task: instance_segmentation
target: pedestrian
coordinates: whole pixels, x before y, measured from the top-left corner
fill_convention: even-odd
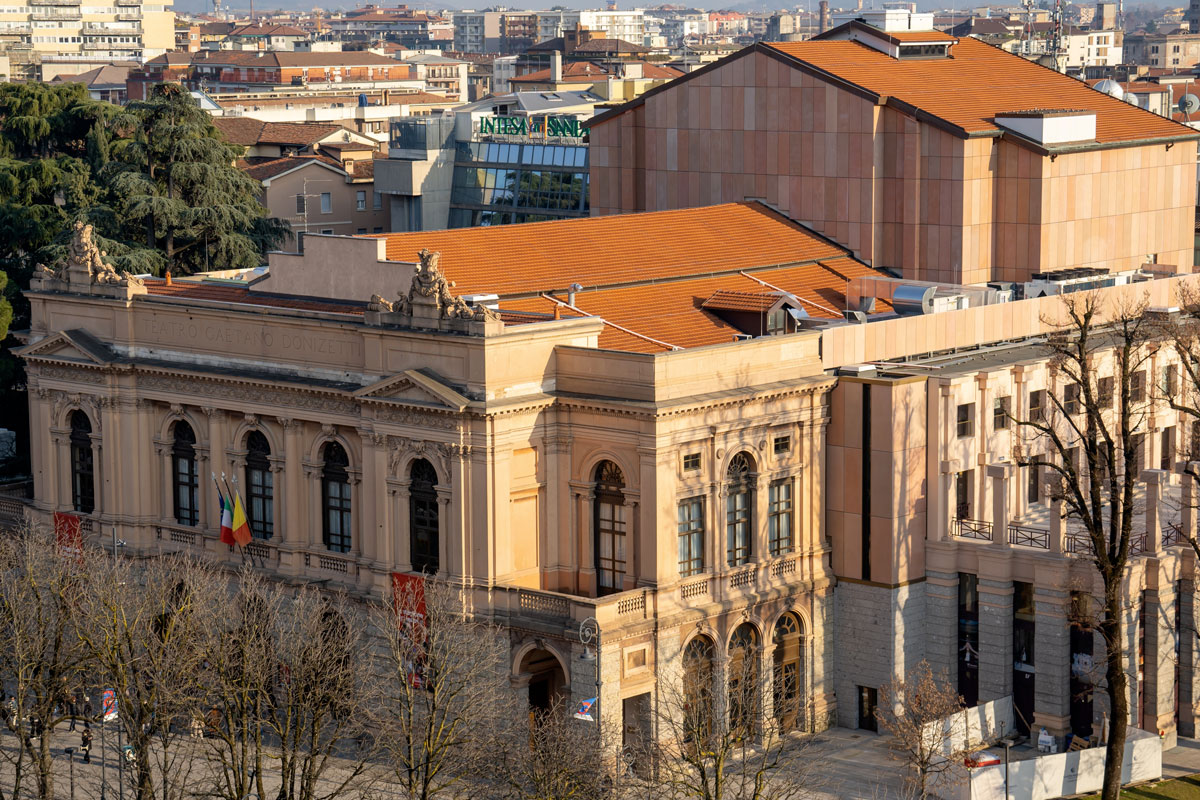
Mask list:
[[[90,729],[90,723],[85,719],[83,729],[81,733],[81,745],[80,749],[83,754],[83,763],[90,763],[90,751],[93,735]]]
[[[72,692],[69,697],[67,708],[67,713],[69,717],[69,723],[68,732],[72,732],[76,731],[76,719],[79,712],[79,697],[78,692]]]
[[[94,710],[90,698],[84,696],[83,715],[86,722],[92,720]]]
[[[43,728],[43,724],[40,718],[32,714],[29,720],[29,739],[41,739]]]

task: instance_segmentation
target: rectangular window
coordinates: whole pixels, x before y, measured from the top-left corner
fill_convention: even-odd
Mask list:
[[[1012,655],[1014,666],[1020,672],[1022,667],[1029,668],[1034,667],[1034,636],[1035,610],[1032,583],[1013,581],[1013,651]]]
[[[304,194],[298,194],[295,196],[296,204],[296,214],[304,214],[306,210],[306,199]]]
[[[1131,402],[1139,403],[1145,401],[1145,370],[1141,370],[1134,373],[1130,376],[1130,398]]]
[[[1045,409],[1045,390],[1030,391],[1029,400],[1029,416],[1031,421],[1036,422],[1040,422],[1044,421]]]
[[[1160,469],[1168,471],[1171,470],[1174,457],[1173,445],[1175,427],[1169,427],[1163,429],[1161,433],[1161,446]]]
[[[378,192],[373,192],[373,210],[377,211],[382,209],[382,193]]]
[[[366,228],[359,228],[357,229],[356,230],[356,235],[364,235],[368,232]]]
[[[773,445],[774,454],[780,454],[789,452],[791,448],[790,436],[784,435],[786,436],[779,436],[774,438]]]
[[[958,675],[958,691],[967,707],[974,707],[978,701],[979,633],[978,580],[977,575],[959,572],[959,628],[957,661],[959,666]]]
[[[1097,398],[1100,408],[1108,408],[1113,405],[1114,397],[1114,378],[1109,377],[1099,379],[1098,384]]]
[[[967,470],[956,473],[955,483],[956,517],[960,519],[971,519],[971,471]]]
[[[1163,368],[1161,386],[1166,398],[1174,398],[1177,392],[1177,366],[1173,364]]]
[[[1070,384],[1062,394],[1062,401],[1063,409],[1066,409],[1067,414],[1079,414],[1084,406],[1080,401],[1080,393],[1079,384]]]
[[[1041,502],[1040,489],[1040,467],[1036,465],[1030,465],[1025,468],[1026,472],[1027,486],[1027,502],[1033,504]]]
[[[770,556],[777,556],[790,552],[793,547],[793,516],[792,483],[790,479],[771,483],[769,487],[768,529]]]
[[[692,471],[699,470],[701,465],[701,457],[699,453],[691,453],[683,455],[683,469],[686,471]]]
[[[379,226],[377,226],[373,228],[372,232],[375,234],[379,234],[383,232],[383,228]]]
[[[961,404],[957,406],[957,435],[959,438],[968,437],[973,435],[973,418],[974,404]]]
[[[366,211],[366,191],[356,191],[356,210],[361,211]]]
[[[745,483],[731,488],[726,497],[727,559],[728,566],[735,567],[748,563],[751,557],[752,530],[751,491]]]
[[[328,229],[323,229],[321,230],[321,234],[328,235],[332,235],[334,234],[334,230],[330,228]]]
[[[699,574],[703,569],[704,498],[692,498],[680,502],[678,506],[678,527],[679,569],[681,578]]]
[[[330,193],[320,193],[321,214],[328,214],[332,213],[332,199]]]
[[[1003,430],[1008,428],[1011,409],[1011,396],[997,397],[994,402],[993,424],[994,430]]]

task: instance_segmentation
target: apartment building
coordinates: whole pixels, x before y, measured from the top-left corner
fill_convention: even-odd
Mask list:
[[[453,50],[462,53],[494,53],[513,54],[521,52],[536,41],[538,16],[533,12],[503,11],[455,12],[452,17],[454,27]]]
[[[271,87],[310,87],[346,90],[357,88],[382,89],[421,89],[425,87],[416,77],[416,68],[387,57],[364,51],[330,52],[298,52],[221,50],[196,52],[191,59],[191,80],[212,91],[261,91]]]
[[[569,32],[581,28],[589,30],[598,38],[617,39],[643,46],[646,32],[644,14],[643,10],[619,11],[573,11],[564,10],[560,11],[538,11],[538,42],[565,36]]]
[[[377,234],[387,232],[388,214],[381,195],[374,190],[373,148],[351,143],[320,146],[316,156],[288,156],[267,160],[257,159],[253,164],[241,164],[243,171],[262,184],[261,201],[271,216],[286,221],[294,235],[317,233],[334,235]]]
[[[965,284],[1024,280],[1037,271],[1081,266],[1125,270],[1154,260],[1186,273],[1192,269],[1194,244],[1196,132],[1092,89],[1084,83],[978,41],[930,30],[931,16],[887,11],[862,13],[880,27],[854,20],[806,42],[760,43],[653,90],[590,121],[593,182],[592,214],[673,208],[758,197],[849,247],[862,259],[913,279]],[[1146,215],[1164,222],[1147,227]]]
[[[142,61],[173,49],[175,42],[174,17],[170,0],[152,4],[136,0],[113,0],[112,5],[90,6],[78,0],[30,0],[22,4],[0,6],[0,42],[30,58],[52,59],[66,65],[69,72],[71,62],[79,62],[78,73],[112,61]]]

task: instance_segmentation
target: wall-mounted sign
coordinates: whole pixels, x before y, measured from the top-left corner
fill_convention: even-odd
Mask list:
[[[586,133],[577,118],[566,116],[548,116],[530,117],[497,115],[481,117],[479,121],[479,134],[484,135],[500,135],[536,138],[582,138]]]

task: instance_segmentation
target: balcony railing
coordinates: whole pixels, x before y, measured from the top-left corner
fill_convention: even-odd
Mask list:
[[[1050,550],[1050,534],[1049,530],[1014,524],[1009,524],[1008,529],[1008,540],[1011,545],[1029,547],[1046,550]]]
[[[987,521],[962,518],[954,518],[954,535],[958,537],[986,541],[992,541],[993,536],[992,523]]]

